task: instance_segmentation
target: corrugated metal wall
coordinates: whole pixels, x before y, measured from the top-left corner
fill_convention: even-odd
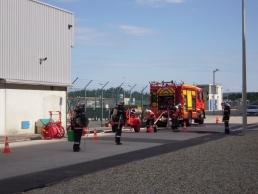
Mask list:
[[[74,26],[74,14],[70,12],[39,2],[30,0],[0,0],[0,78],[8,79],[32,81],[45,82],[50,82],[68,84],[71,82],[71,70],[70,66],[71,60],[71,47],[73,46]],[[43,61],[41,65],[38,58],[47,57],[47,61]],[[68,26],[69,24],[73,26],[69,30]]]

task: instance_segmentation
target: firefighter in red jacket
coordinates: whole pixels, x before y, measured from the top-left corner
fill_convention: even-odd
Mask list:
[[[172,126],[171,127],[174,132],[178,132],[179,131],[178,128],[178,119],[180,111],[181,105],[181,103],[177,104],[179,105],[174,106],[171,112],[172,124]]]
[[[150,126],[154,126],[154,132],[157,132],[157,129],[154,123],[156,118],[155,114],[150,110],[146,109],[145,112],[146,118],[147,116],[146,126],[147,130],[146,133],[152,132],[148,130]]]

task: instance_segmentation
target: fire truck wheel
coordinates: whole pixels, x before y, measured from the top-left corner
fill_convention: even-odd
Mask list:
[[[204,123],[204,115],[203,111],[200,111],[199,114],[199,122],[197,123],[202,124]]]
[[[186,126],[191,126],[192,122],[192,115],[189,111],[188,115],[188,119],[186,121]]]
[[[112,132],[114,132],[115,134],[116,130],[116,126],[114,125],[112,125]]]

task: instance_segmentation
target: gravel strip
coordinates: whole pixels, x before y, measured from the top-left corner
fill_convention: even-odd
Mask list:
[[[115,194],[117,193],[122,194],[144,194],[169,193],[174,194],[188,193],[195,194],[199,193],[230,194],[254,194],[258,193],[258,131],[252,131],[243,136],[232,135],[215,141],[211,141],[197,146],[194,146],[166,154],[130,163],[105,170],[64,181],[42,188],[32,190],[23,193],[30,194],[52,194],[64,193],[68,194],[73,193],[79,194],[81,193],[108,194],[106,193]]]

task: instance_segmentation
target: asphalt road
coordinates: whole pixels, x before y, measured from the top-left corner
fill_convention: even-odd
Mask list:
[[[97,134],[98,140],[93,140],[94,133],[90,133],[87,137],[82,138],[81,146],[82,150],[78,154],[72,151],[73,142],[68,142],[67,138],[47,140],[41,140],[13,142],[9,144],[12,153],[4,153],[0,155],[0,159],[1,163],[0,168],[0,193],[16,193],[42,187],[63,180],[68,179],[85,174],[94,172],[112,167],[130,162],[171,152],[188,147],[204,143],[208,141],[213,141],[225,137],[224,130],[224,124],[220,121],[216,124],[217,116],[207,116],[204,125],[194,124],[185,130],[181,127],[180,132],[172,132],[172,130],[167,128],[159,128],[158,133],[145,133],[146,129],[142,128],[138,134],[128,128],[124,128],[121,141],[124,144],[120,146],[115,145],[114,133],[110,132],[110,128],[101,127],[99,122],[92,121],[90,125],[91,130],[95,129],[99,131]],[[230,117],[230,122],[231,136],[242,131],[242,116]],[[258,117],[248,117],[248,129],[257,129],[258,123]]]

